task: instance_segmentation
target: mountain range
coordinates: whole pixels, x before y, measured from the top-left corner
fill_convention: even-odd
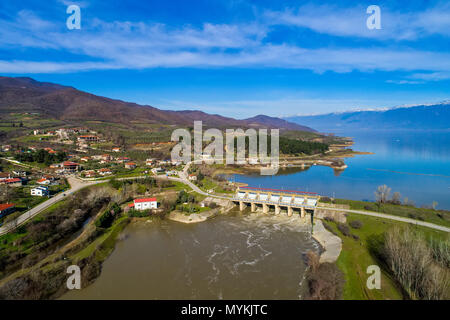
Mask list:
[[[171,111],[163,110],[147,105],[142,105],[104,97],[81,91],[75,88],[47,82],[40,82],[28,77],[0,77],[0,115],[15,112],[23,112],[38,113],[45,117],[71,122],[82,121],[98,121],[127,124],[135,122],[165,124],[185,126],[193,126],[194,121],[202,121],[205,126],[222,128],[226,127],[259,128],[279,128],[283,130],[293,130],[314,132],[315,130],[297,123],[291,123],[282,119],[261,115],[252,118],[240,120],[195,110]]]
[[[305,116],[293,116],[284,118],[286,121],[305,124],[321,132],[339,132],[355,130],[445,130],[450,129],[450,101],[444,101],[439,103],[394,107],[394,108],[378,110],[354,111]]]

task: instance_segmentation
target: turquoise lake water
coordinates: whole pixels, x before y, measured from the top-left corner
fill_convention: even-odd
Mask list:
[[[275,176],[262,176],[258,175],[250,176],[235,175],[235,181],[248,183],[250,186],[300,190],[318,193],[322,195],[359,200],[375,200],[374,192],[379,185],[387,184],[392,190],[391,194],[396,191],[401,192],[402,200],[406,197],[418,206],[430,206],[433,201],[437,201],[439,209],[450,209],[450,131],[440,132],[344,132],[336,134],[353,137],[355,142],[353,150],[373,152],[373,155],[360,155],[344,160],[349,167],[342,172],[337,172],[331,168],[322,166],[312,166],[309,170],[298,172],[280,172]]]

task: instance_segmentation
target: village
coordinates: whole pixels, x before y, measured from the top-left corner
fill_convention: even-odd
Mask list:
[[[7,216],[13,213],[21,213],[56,195],[70,188],[67,178],[72,177],[85,181],[107,180],[114,178],[153,176],[178,176],[183,169],[182,161],[172,161],[168,159],[147,158],[144,160],[131,158],[123,147],[114,146],[99,134],[87,128],[62,128],[54,130],[33,130],[29,135],[36,144],[26,146],[16,145],[1,145],[0,188],[0,227],[5,221]],[[136,210],[157,209],[157,198],[149,197],[136,200],[128,207]],[[190,181],[197,183],[198,174],[191,169],[187,176]],[[102,143],[111,146],[107,149],[98,147]],[[46,146],[48,142],[52,142],[52,147]]]

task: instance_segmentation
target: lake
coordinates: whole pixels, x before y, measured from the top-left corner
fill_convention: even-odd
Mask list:
[[[374,131],[370,132],[344,132],[336,134],[353,137],[355,143],[352,148],[357,151],[364,151],[373,152],[373,155],[359,155],[344,160],[349,167],[342,172],[335,172],[332,168],[321,166],[313,166],[305,171],[292,173],[292,168],[275,176],[265,176],[255,175],[249,176],[237,175],[233,176],[236,181],[247,183],[251,186],[298,190],[316,192],[322,195],[358,200],[375,200],[374,192],[379,185],[387,184],[392,190],[391,194],[397,191],[401,193],[402,201],[406,197],[417,205],[431,206],[433,201],[437,201],[439,209],[450,209],[450,132],[388,132]]]

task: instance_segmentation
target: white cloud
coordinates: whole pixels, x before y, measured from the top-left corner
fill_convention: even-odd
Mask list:
[[[438,75],[450,74],[450,52],[429,52],[429,51],[395,47],[353,48],[326,47],[314,49],[285,44],[276,44],[268,43],[266,38],[270,30],[270,26],[254,23],[229,25],[205,23],[202,27],[185,26],[178,28],[172,28],[163,24],[121,21],[107,22],[97,19],[83,22],[82,30],[70,31],[63,27],[59,29],[28,11],[20,11],[15,21],[0,20],[0,47],[11,50],[15,48],[39,48],[52,49],[83,56],[83,62],[27,61],[20,59],[0,61],[0,73],[45,73],[128,68],[135,69],[162,67],[197,67],[201,68],[220,67],[250,67],[259,68],[268,67],[305,69],[320,73],[327,71],[341,72],[362,71],[400,71],[416,72],[416,78],[408,81],[430,79],[435,75],[433,80],[438,79]],[[356,29],[352,31],[352,26],[362,19],[351,10],[334,12],[328,7],[319,7],[310,6],[301,8],[302,16],[299,20],[288,12],[274,24],[284,21],[294,24],[304,20],[303,24],[319,31],[345,35],[366,31]],[[436,13],[432,10],[422,16],[421,25]],[[32,24],[23,24],[24,19],[31,19]],[[436,28],[441,22],[437,21],[432,28]],[[339,14],[345,14],[344,20]]]
[[[415,40],[419,38],[435,34],[445,36],[450,36],[450,3],[442,3],[439,5],[421,12],[394,12],[381,6],[381,29],[369,30],[366,26],[366,19],[370,16],[366,12],[367,7],[359,6],[348,8],[340,8],[335,6],[310,4],[302,6],[297,9],[287,9],[284,11],[266,11],[265,16],[272,25],[280,24],[307,28],[317,32],[336,36],[351,37],[370,38],[374,39]]]

